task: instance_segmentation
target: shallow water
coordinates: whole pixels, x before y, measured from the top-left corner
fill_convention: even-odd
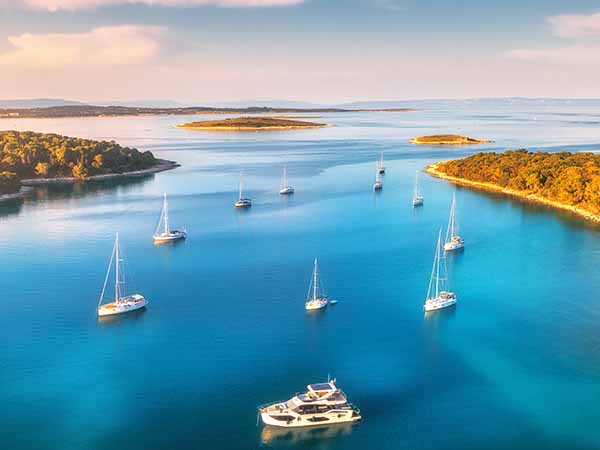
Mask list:
[[[0,442],[10,449],[250,449],[254,448],[343,449],[430,449],[509,448],[592,449],[600,447],[600,327],[599,228],[571,215],[502,196],[457,187],[425,175],[420,178],[426,205],[413,211],[411,199],[415,171],[434,161],[466,155],[476,151],[522,148],[600,151],[600,108],[466,109],[396,113],[328,114],[320,120],[338,125],[332,128],[262,133],[205,133],[172,127],[193,117],[150,117],[0,121],[0,129],[14,128],[115,140],[181,162],[183,167],[142,179],[40,189],[26,203],[0,205],[0,296],[3,300],[0,335]],[[256,405],[286,398],[309,383],[334,376],[365,417],[355,426],[285,432],[256,427]],[[445,227],[453,191],[457,195],[459,222],[467,243],[465,251],[448,258],[451,281],[460,301],[455,309],[424,317],[422,309],[438,228]],[[116,231],[120,232],[126,263],[127,288],[144,294],[151,303],[145,311],[99,322],[94,313]],[[179,245],[154,247],[151,238],[165,190],[169,193],[172,224],[187,227],[189,239]],[[340,303],[319,314],[306,314],[303,307],[315,255],[319,260],[327,292]],[[415,135],[451,131],[496,141],[476,147],[413,147],[406,140]],[[234,208],[239,171],[243,169],[253,209],[237,212]],[[371,192],[378,152],[385,151],[387,172],[381,194]],[[297,194],[284,200],[276,193],[284,161]]]

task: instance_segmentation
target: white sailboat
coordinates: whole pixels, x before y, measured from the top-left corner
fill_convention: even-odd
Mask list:
[[[456,199],[454,193],[452,203],[447,231],[445,239],[444,250],[447,251],[451,251],[460,249],[464,247],[464,240],[458,233],[458,223],[456,219]]]
[[[415,177],[415,182],[414,193],[412,202],[414,207],[418,206],[422,206],[424,202],[424,197],[419,193],[418,178],[418,172],[417,170]]]
[[[238,208],[247,208],[252,206],[252,201],[251,199],[243,198],[243,178],[242,173],[240,173],[239,186],[239,195],[238,199],[235,203],[235,207]]]
[[[384,163],[384,159],[383,152],[381,152],[380,159],[378,167],[378,173],[381,174],[385,174],[386,170]]]
[[[325,308],[328,304],[328,299],[319,283],[318,272],[318,262],[316,257],[314,261],[314,266],[306,302],[305,303],[305,307],[308,311],[321,309]]]
[[[441,250],[441,229],[439,230],[435,256],[426,298],[424,306],[424,310],[428,312],[446,308],[455,305],[457,301],[457,297],[454,293],[447,290],[447,271],[445,255]]]
[[[171,230],[169,227],[168,204],[167,195],[168,194],[164,193],[163,205],[160,218],[156,227],[153,237],[155,243],[162,243],[175,241],[181,239],[185,239],[187,234],[185,230]]]
[[[143,308],[149,303],[141,294],[135,294],[122,296],[121,287],[124,283],[124,278],[122,266],[122,259],[119,244],[119,237],[117,232],[115,241],[101,294],[97,309],[98,316],[104,316],[120,314],[129,312]],[[115,266],[115,276],[114,301],[110,303],[103,303],[105,291],[114,260]]]
[[[284,166],[283,171],[279,194],[283,195],[287,195],[295,193],[294,192],[294,188],[288,184],[287,170],[287,166]]]
[[[375,181],[373,185],[373,189],[374,191],[378,191],[382,190],[383,186],[383,182],[381,180],[379,168],[379,164],[377,164],[377,167],[375,177]]]

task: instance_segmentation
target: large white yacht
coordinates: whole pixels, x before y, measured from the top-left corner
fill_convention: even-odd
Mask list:
[[[248,198],[244,198],[243,195],[243,180],[242,173],[240,173],[239,186],[239,195],[238,199],[234,204],[236,208],[248,208],[252,206],[252,200]]]
[[[298,427],[321,426],[328,424],[355,422],[361,419],[360,410],[355,406],[349,403],[343,391],[337,387],[335,379],[324,383],[309,384],[306,392],[297,394],[288,401],[264,405],[258,408],[261,419],[265,425],[292,428]]]
[[[122,260],[119,244],[119,237],[117,232],[113,249],[103,287],[97,309],[97,313],[99,317],[126,313],[143,308],[149,303],[142,295],[138,294],[123,296],[121,292],[121,287],[124,283],[123,279]],[[106,288],[112,265],[114,259],[115,265],[115,274],[114,301],[109,303],[103,303]]]

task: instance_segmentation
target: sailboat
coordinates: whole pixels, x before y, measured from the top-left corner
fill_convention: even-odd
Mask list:
[[[385,174],[386,170],[385,168],[384,161],[383,152],[381,152],[380,159],[378,166],[378,173],[381,174]]]
[[[414,207],[418,206],[422,206],[424,202],[424,197],[419,193],[418,182],[418,172],[417,170],[415,177],[415,182],[414,193],[412,202]]]
[[[328,297],[324,294],[322,286],[320,286],[318,275],[318,262],[316,257],[314,261],[314,266],[306,302],[305,303],[305,307],[307,311],[322,309],[328,306]]]
[[[287,171],[287,166],[284,166],[283,171],[279,194],[283,195],[287,195],[295,193],[294,192],[294,188],[288,184]]]
[[[169,228],[168,205],[167,195],[168,194],[164,193],[163,205],[160,218],[156,227],[153,237],[155,243],[159,243],[170,242],[186,238],[186,230],[172,230]]]
[[[445,255],[441,250],[441,229],[439,229],[435,255],[427,294],[424,306],[424,310],[428,312],[449,307],[455,305],[457,301],[457,297],[453,292],[447,291],[447,272]]]
[[[380,168],[378,164],[377,167],[375,178],[375,181],[373,185],[373,189],[374,191],[378,191],[382,190],[383,186],[383,181],[382,183],[380,176],[380,172],[379,170]]]
[[[123,259],[122,258],[119,245],[119,237],[117,232],[114,245],[106,275],[100,298],[97,309],[98,316],[104,316],[120,314],[144,308],[149,302],[141,295],[137,294],[123,296],[121,292],[121,288],[124,284],[124,278],[122,266]],[[110,303],[103,303],[105,291],[114,260],[115,266],[115,276],[114,301]]]
[[[235,207],[238,208],[247,208],[252,206],[252,201],[251,199],[243,198],[243,180],[242,173],[240,173],[239,186],[239,195],[238,199],[235,203]]]
[[[464,240],[458,233],[458,223],[456,219],[456,203],[455,194],[453,194],[453,197],[448,226],[445,240],[444,249],[446,251],[451,251],[460,249],[464,247]]]

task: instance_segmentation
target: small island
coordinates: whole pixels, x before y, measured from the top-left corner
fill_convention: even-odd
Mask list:
[[[429,145],[468,145],[488,143],[493,142],[485,139],[477,139],[466,136],[450,134],[445,134],[443,135],[436,135],[422,136],[416,137],[411,139],[410,142],[414,144]]]
[[[182,124],[176,127],[180,128],[203,130],[230,131],[245,131],[268,130],[279,130],[309,128],[321,128],[328,125],[320,123],[305,121],[285,119],[276,117],[237,117],[217,120],[199,121]]]
[[[56,183],[68,183],[131,176],[140,176],[172,168],[178,166],[175,162],[158,159],[149,151],[142,152],[133,148],[123,147],[113,141],[100,141],[50,134],[36,133],[28,131],[22,132],[12,131],[0,131],[0,201],[21,197],[28,191],[22,186]]]
[[[572,212],[589,220],[600,223],[600,155],[589,153],[568,153],[529,152],[521,149],[502,153],[482,152],[465,158],[436,163],[427,167],[425,171],[433,176],[458,184],[480,189],[506,194]]]

